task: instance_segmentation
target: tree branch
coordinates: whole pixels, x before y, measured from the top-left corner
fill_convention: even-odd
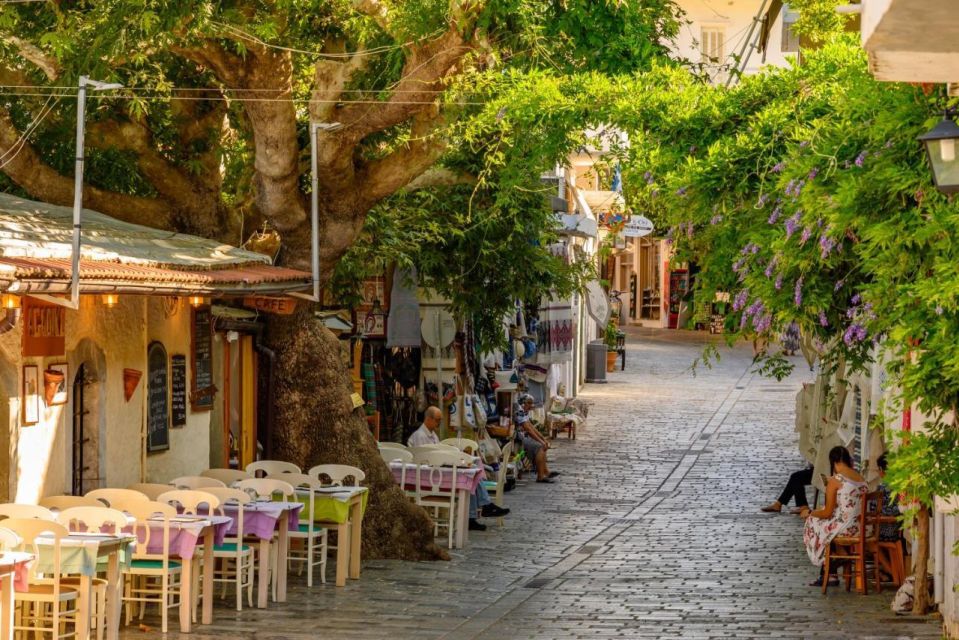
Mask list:
[[[33,197],[50,203],[68,206],[73,202],[74,190],[74,179],[60,174],[42,160],[34,149],[22,140],[21,135],[5,110],[0,110],[0,153],[5,154],[2,171]],[[166,203],[158,199],[120,194],[85,185],[83,190],[84,204],[88,207],[125,221],[160,228],[171,228],[172,208]]]
[[[387,33],[391,33],[391,24],[387,7],[378,0],[353,0],[352,4],[355,10],[372,18],[383,31]]]
[[[40,69],[46,76],[50,80],[55,80],[61,75],[61,69],[59,63],[53,58],[44,53],[39,47],[23,39],[13,35],[3,34],[0,38],[15,48],[20,56]]]
[[[475,185],[477,180],[477,176],[463,172],[456,171],[443,167],[434,167],[414,178],[406,185],[405,189],[412,190],[425,189],[435,187],[453,186],[462,185]]]

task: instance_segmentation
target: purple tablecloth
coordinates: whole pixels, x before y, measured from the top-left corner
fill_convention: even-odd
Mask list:
[[[207,525],[203,522],[182,522],[170,521],[170,539],[169,552],[171,556],[177,556],[184,560],[193,558],[196,548],[202,544],[202,534]],[[232,518],[223,516],[211,516],[206,519],[214,526],[214,545],[222,544],[233,522]],[[150,522],[150,537],[147,552],[151,554],[158,554],[163,552],[163,533],[162,524]]]
[[[438,489],[451,489],[452,479],[452,468],[445,468],[435,469],[425,465],[419,466],[413,463],[390,462],[390,467],[395,480],[399,484],[405,480],[406,488],[411,490],[416,488],[417,468],[420,472],[419,479],[420,487],[424,489],[434,489],[434,483],[438,483]],[[473,493],[481,481],[485,479],[485,470],[481,468],[456,468],[456,489],[463,490]]]
[[[263,540],[271,539],[278,526],[279,519],[285,510],[287,514],[289,530],[295,531],[298,527],[299,513],[304,505],[298,502],[274,502],[255,502],[246,504],[243,508],[244,518],[243,522],[244,536],[253,535]],[[224,514],[233,520],[226,535],[236,536],[238,508],[236,504],[225,504],[220,507]]]

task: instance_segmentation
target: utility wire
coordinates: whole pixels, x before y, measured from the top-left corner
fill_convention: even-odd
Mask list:
[[[408,105],[434,105],[434,101],[396,100],[389,101],[373,100],[341,99],[336,100],[326,99],[298,98],[258,98],[219,96],[211,97],[189,96],[175,96],[159,94],[153,95],[125,95],[121,94],[107,95],[102,91],[95,94],[87,94],[87,100],[136,100],[161,102],[170,101],[219,101],[242,102],[281,103],[310,104],[355,104],[375,106]],[[39,91],[37,92],[0,92],[0,98],[7,97],[46,97],[50,96],[75,97],[77,93],[61,94]],[[488,104],[481,101],[457,101],[456,104],[477,106]]]

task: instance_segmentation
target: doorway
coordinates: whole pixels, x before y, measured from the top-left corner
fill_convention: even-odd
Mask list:
[[[257,432],[257,357],[254,349],[253,336],[232,331],[225,334],[226,339],[223,352],[224,376],[224,444],[227,467],[242,469],[259,458]]]
[[[91,386],[95,383],[88,364],[83,364],[78,368],[72,387],[73,408],[72,419],[72,495],[82,495],[100,487],[99,460],[99,430],[93,417],[98,399]]]

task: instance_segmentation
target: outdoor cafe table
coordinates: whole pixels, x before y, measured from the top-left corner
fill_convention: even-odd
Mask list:
[[[323,526],[335,525],[337,533],[336,586],[341,587],[346,585],[347,573],[352,580],[360,578],[362,520],[365,513],[369,493],[367,487],[335,486],[322,488],[314,492],[307,489],[297,489],[296,500],[306,506],[313,499],[313,521]]]
[[[181,591],[179,613],[180,631],[186,633],[191,632],[192,614],[192,581],[193,558],[202,540],[203,566],[202,605],[201,624],[211,624],[213,620],[213,602],[214,546],[222,543],[232,525],[232,519],[224,516],[198,516],[182,515],[170,519],[169,530],[169,556],[182,559]],[[150,528],[150,539],[146,553],[155,554],[162,553],[163,539],[162,519],[148,520]]]
[[[251,535],[259,538],[259,573],[257,606],[264,609],[268,603],[268,588],[270,548],[274,532],[277,532],[277,556],[275,581],[277,589],[276,601],[285,602],[287,598],[287,558],[289,546],[289,530],[298,526],[299,512],[304,506],[298,502],[291,502],[263,500],[243,504],[244,522],[244,536]],[[233,518],[228,535],[235,535],[237,526],[238,505],[227,503],[220,506],[224,514]]]
[[[35,558],[32,554],[21,552],[5,552],[0,554],[0,614],[0,640],[13,640],[14,591],[25,591],[28,587],[28,577],[27,572],[29,563]]]
[[[106,558],[107,566],[106,615],[106,640],[117,640],[119,633],[121,586],[121,563],[128,565],[135,545],[135,537],[128,534],[115,535],[103,533],[72,532],[61,540],[61,574],[79,575],[79,590],[77,608],[76,636],[81,640],[89,639],[89,629],[92,579],[96,576],[98,561]],[[36,561],[38,573],[49,574],[55,573],[53,543],[52,537],[40,535],[36,539],[39,556]]]
[[[456,468],[456,486],[457,500],[454,548],[464,548],[468,540],[469,501],[470,495],[474,493],[478,486],[486,477],[484,469],[480,467]],[[390,467],[396,482],[402,485],[404,490],[416,490],[417,478],[421,489],[433,489],[437,468],[424,465],[420,466],[414,463],[390,462]],[[441,476],[438,480],[440,489],[451,490],[452,480],[452,468],[439,468]],[[430,477],[431,469],[435,477]],[[417,470],[421,471],[418,476]]]

